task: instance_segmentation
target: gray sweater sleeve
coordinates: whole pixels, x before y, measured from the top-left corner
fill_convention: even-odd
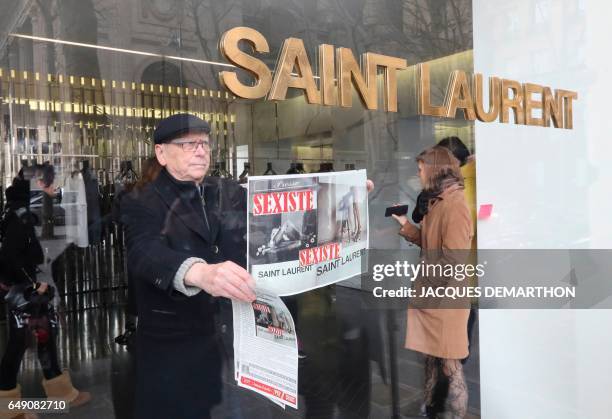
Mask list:
[[[189,286],[185,285],[184,280],[186,274],[191,267],[196,263],[206,263],[206,261],[200,258],[194,257],[188,258],[181,264],[174,277],[173,284],[174,288],[178,291],[190,297],[198,294],[201,290],[200,288],[193,286]]]

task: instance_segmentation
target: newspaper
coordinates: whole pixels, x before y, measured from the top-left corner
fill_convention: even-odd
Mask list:
[[[250,177],[248,184],[247,267],[255,279],[257,300],[252,303],[233,302],[235,378],[239,386],[250,389],[265,396],[282,407],[288,405],[297,409],[298,357],[297,335],[291,314],[279,296],[293,295],[341,281],[361,274],[362,260],[369,243],[366,170],[318,174]]]
[[[283,407],[288,405],[297,409],[297,393],[298,357],[297,338],[293,319],[285,305],[280,298],[272,293],[261,290],[256,290],[257,299],[252,303],[234,303],[235,355],[236,380],[239,386],[250,389],[268,398]]]
[[[239,356],[240,350],[240,337],[242,325],[241,316],[241,309],[237,306],[244,303],[235,302],[232,304],[233,318],[234,344],[235,351],[234,362],[235,381],[240,384],[240,360]],[[278,405],[284,409],[285,407],[284,402],[279,401],[275,398],[266,394],[263,395],[267,397],[273,402]]]

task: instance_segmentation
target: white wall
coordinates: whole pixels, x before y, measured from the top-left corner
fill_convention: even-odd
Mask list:
[[[609,83],[612,66],[610,54],[612,39],[612,3],[598,0],[473,0],[474,38],[474,67],[476,72],[559,88],[577,91],[580,98],[574,103],[574,130],[566,130],[495,123],[475,125],[478,204],[493,203],[494,217],[478,223],[479,248],[508,249],[545,249],[612,248],[612,120],[607,109],[612,91]],[[482,417],[486,419],[521,418],[605,418],[612,416],[612,364],[607,359],[612,343],[612,312],[601,310],[520,310],[508,311],[480,310],[481,385]]]

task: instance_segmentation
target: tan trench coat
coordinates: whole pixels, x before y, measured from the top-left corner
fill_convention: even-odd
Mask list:
[[[473,232],[471,215],[464,194],[464,189],[457,184],[446,189],[430,206],[428,213],[422,220],[420,230],[408,221],[401,229],[399,234],[425,250],[445,250],[470,249]],[[446,359],[464,359],[468,354],[467,324],[469,316],[469,308],[452,308],[448,309],[424,308],[409,308],[407,315],[407,331],[405,347],[428,355]]]

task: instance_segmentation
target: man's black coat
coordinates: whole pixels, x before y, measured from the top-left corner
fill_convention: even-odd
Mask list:
[[[122,221],[126,227],[128,259],[128,268],[135,281],[138,307],[136,416],[149,418],[164,417],[202,417],[203,410],[217,402],[220,395],[220,363],[214,337],[214,323],[215,299],[203,291],[189,298],[174,289],[173,282],[176,272],[188,257],[202,258],[208,263],[217,263],[230,260],[244,267],[246,262],[246,191],[234,181],[216,178],[206,178],[204,182],[204,195],[209,228],[205,224],[203,208],[198,188],[191,182],[176,181],[164,168],[157,179],[140,190],[135,190],[122,200]]]

